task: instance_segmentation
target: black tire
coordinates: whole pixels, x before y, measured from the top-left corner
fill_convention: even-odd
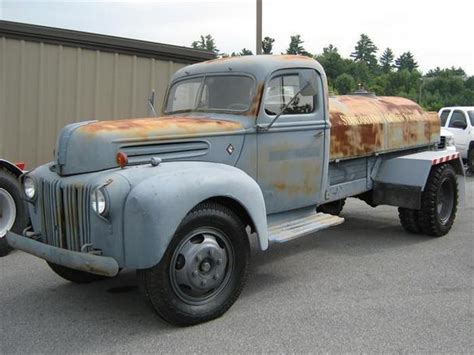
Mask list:
[[[160,262],[154,267],[143,270],[137,270],[139,282],[146,298],[161,318],[170,323],[181,326],[189,326],[208,321],[219,317],[229,309],[239,296],[247,278],[250,250],[249,243],[244,224],[231,210],[217,203],[202,203],[193,209],[182,221]],[[194,238],[207,238],[208,233],[214,233],[213,237],[221,250],[208,251],[205,247],[205,243]],[[214,282],[214,288],[197,295],[191,293],[196,290],[201,292],[195,284],[200,282],[204,285],[201,280],[210,280],[207,287]],[[226,256],[225,262],[215,263],[215,259],[210,261],[207,265],[214,264],[204,272],[201,266],[216,255],[216,251]],[[181,272],[189,278],[189,282],[186,286],[178,283],[174,275]],[[191,247],[194,253],[185,254],[185,250],[190,243],[197,245]],[[216,274],[210,275],[220,267],[222,272],[215,282]]]
[[[14,200],[16,218],[10,230],[18,234],[22,234],[25,228],[29,226],[28,208],[26,202],[22,198],[21,186],[17,179],[17,177],[6,169],[0,168],[0,189],[9,195]],[[4,256],[8,254],[11,249],[4,237],[0,237],[0,256]],[[0,225],[3,212],[4,211],[0,211]]]
[[[468,152],[468,158],[467,163],[469,171],[472,174],[474,174],[474,146],[470,148]]]
[[[69,268],[64,266],[49,262],[47,262],[51,269],[58,275],[64,279],[71,282],[81,284],[89,283],[97,281],[109,278],[106,276],[98,275],[82,271]]]
[[[6,240],[6,238],[0,238],[0,257],[2,257],[8,255],[11,250],[11,248],[8,244]]]
[[[400,222],[403,228],[408,232],[417,234],[422,233],[422,229],[420,225],[418,220],[419,218],[419,211],[417,210],[399,207],[398,209]]]
[[[345,204],[346,199],[343,199],[339,200],[324,204],[317,207],[317,212],[320,212],[338,216],[342,211]]]
[[[418,217],[418,222],[424,234],[435,237],[440,237],[446,235],[450,230],[454,222],[456,216],[458,200],[458,188],[456,174],[453,168],[450,164],[442,164],[432,168],[421,199],[421,209]]]

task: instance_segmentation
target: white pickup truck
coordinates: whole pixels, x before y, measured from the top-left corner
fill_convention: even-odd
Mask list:
[[[468,166],[471,171],[474,171],[474,106],[460,106],[458,107],[443,107],[438,113],[441,120],[441,127],[443,127],[453,134],[456,147],[460,154],[463,160],[467,161]]]

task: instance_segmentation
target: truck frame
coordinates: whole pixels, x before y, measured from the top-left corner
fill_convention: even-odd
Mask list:
[[[7,238],[10,245],[44,259],[58,275],[73,282],[89,282],[117,275],[122,268],[136,269],[142,291],[162,319],[178,325],[191,325],[219,317],[236,301],[244,285],[249,264],[250,234],[254,232],[262,251],[274,243],[284,243],[344,223],[338,215],[346,198],[357,197],[374,206],[386,204],[399,207],[400,222],[407,231],[437,237],[447,234],[454,223],[459,196],[463,197],[464,173],[459,154],[438,149],[439,120],[408,99],[362,95],[329,97],[324,69],[314,59],[298,56],[265,56],[219,59],[189,66],[175,73],[165,96],[162,117],[109,121],[85,121],[66,126],[59,135],[54,161],[39,167],[21,177],[33,227],[21,235],[9,231]]]

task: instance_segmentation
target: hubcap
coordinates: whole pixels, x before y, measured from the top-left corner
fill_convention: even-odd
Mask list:
[[[448,179],[445,179],[441,184],[439,188],[437,199],[437,210],[440,221],[442,224],[446,224],[450,218],[453,210],[454,202],[454,190],[452,185]]]
[[[7,231],[13,227],[15,221],[16,215],[16,206],[13,198],[7,190],[0,188],[0,238],[4,237]]]
[[[234,253],[230,242],[228,238],[223,232],[213,229],[199,229],[186,237],[178,246],[173,254],[170,267],[170,278],[173,289],[178,296],[184,301],[190,304],[202,304],[217,295],[228,283],[234,262]]]

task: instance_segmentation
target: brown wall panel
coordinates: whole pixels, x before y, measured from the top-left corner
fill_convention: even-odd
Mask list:
[[[59,130],[66,124],[79,121],[99,119],[114,119],[149,116],[147,100],[152,90],[156,91],[156,108],[159,113],[170,76],[185,64],[171,60],[118,52],[67,45],[0,36],[0,158],[16,161],[26,161],[30,168],[51,161],[53,152]]]

